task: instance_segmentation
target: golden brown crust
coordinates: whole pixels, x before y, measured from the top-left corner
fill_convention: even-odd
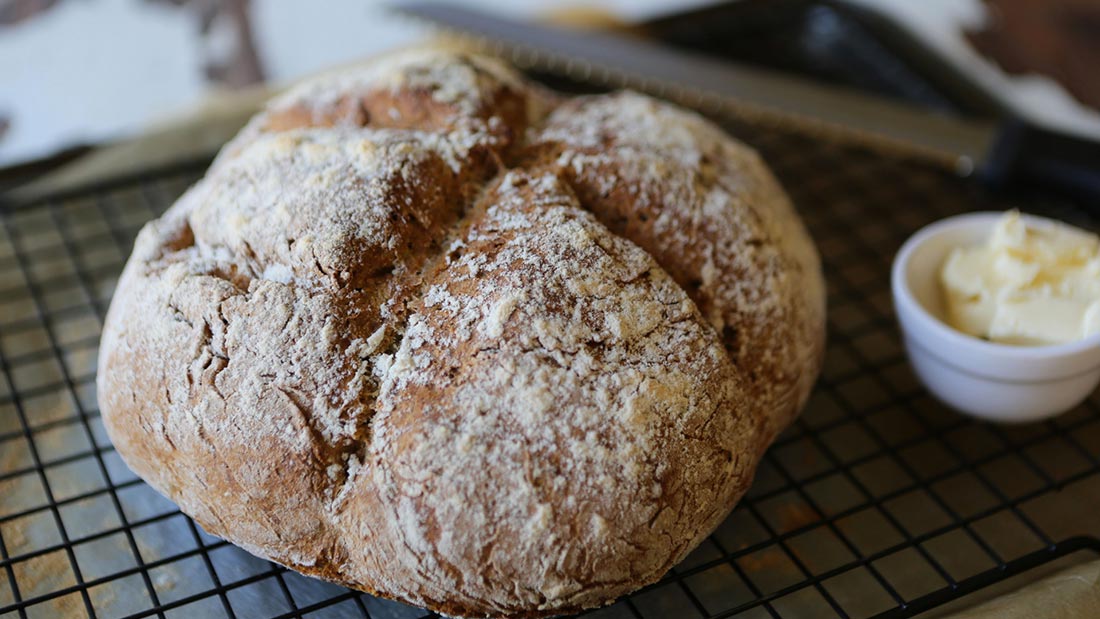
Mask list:
[[[591,212],[614,233],[626,237],[650,253],[695,302],[712,327],[721,334],[731,358],[748,380],[747,389],[770,436],[763,445],[786,426],[803,406],[817,374],[824,347],[824,293],[817,254],[781,188],[755,151],[733,140],[695,114],[628,92],[608,96],[576,98],[558,107],[530,137],[527,147],[535,160],[552,160]]]
[[[108,315],[101,348],[99,396],[106,427],[126,463],[211,532],[299,571],[452,615],[542,617],[598,606],[661,577],[717,525],[748,486],[760,454],[803,404],[820,364],[824,298],[816,254],[782,192],[755,155],[691,113],[631,93],[560,101],[487,58],[419,51],[304,85],[277,99],[228,145],[204,179],[140,234]]]

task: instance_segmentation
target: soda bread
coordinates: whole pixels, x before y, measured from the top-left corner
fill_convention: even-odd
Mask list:
[[[763,451],[804,404],[821,364],[825,295],[816,251],[784,194],[756,153],[692,112],[633,93],[567,98],[536,87],[494,60],[459,53],[419,50],[311,81],[274,100],[225,148],[204,178],[140,233],[107,316],[100,353],[98,395],[105,426],[127,465],[214,535],[303,573],[456,616],[544,617],[595,607],[659,579],[719,524],[747,488]]]

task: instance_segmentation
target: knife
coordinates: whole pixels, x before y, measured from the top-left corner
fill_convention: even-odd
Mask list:
[[[964,176],[974,174],[996,185],[1023,177],[1100,196],[1100,144],[1034,126],[1015,118],[977,119],[956,117],[894,100],[731,61],[718,60],[646,40],[605,31],[578,31],[500,18],[460,6],[428,0],[402,3],[391,7],[402,14],[431,22],[493,54],[506,57],[521,68],[532,68],[603,86],[631,88],[675,101],[717,117],[728,116],[759,124],[777,124],[803,133],[931,161]]]

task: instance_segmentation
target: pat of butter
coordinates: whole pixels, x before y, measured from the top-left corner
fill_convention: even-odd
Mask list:
[[[985,245],[969,248],[955,248],[947,258],[941,272],[941,281],[945,294],[949,324],[962,332],[1001,343],[1035,345],[1067,343],[1100,333],[1100,237],[1067,225],[1044,227],[1027,226],[1017,211],[1010,211],[999,220]]]

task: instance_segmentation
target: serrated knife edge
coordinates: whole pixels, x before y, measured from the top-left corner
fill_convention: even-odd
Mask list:
[[[777,123],[825,138],[859,143],[868,147],[927,159],[966,175],[989,154],[997,135],[996,123],[950,117],[913,106],[747,66],[715,60],[642,40],[606,32],[578,31],[511,21],[449,4],[433,2],[406,2],[391,7],[400,13],[432,23],[488,51],[505,56],[523,68],[534,68],[601,85],[632,88],[667,98],[711,114],[736,116],[760,123]]]

